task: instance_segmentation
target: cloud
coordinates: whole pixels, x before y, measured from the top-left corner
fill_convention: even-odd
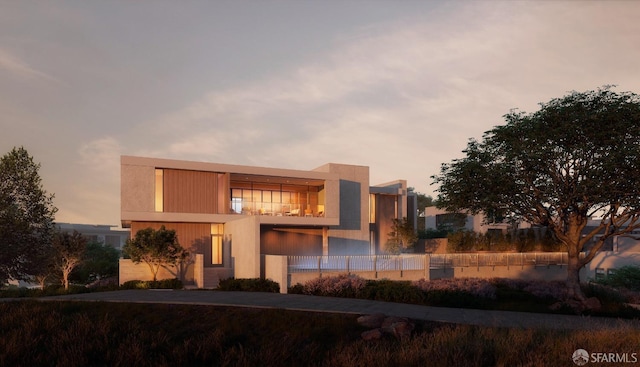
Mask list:
[[[421,190],[426,190],[415,182],[426,182],[442,163],[458,156],[470,137],[480,138],[484,131],[503,123],[502,116],[513,108],[531,111],[537,108],[537,103],[558,97],[573,89],[583,90],[624,79],[632,87],[640,87],[638,74],[630,75],[628,66],[638,59],[640,52],[627,46],[639,42],[640,27],[631,14],[640,15],[640,8],[598,3],[555,3],[465,2],[431,15],[420,15],[365,28],[336,42],[334,49],[312,61],[281,74],[228,89],[213,90],[184,108],[153,122],[153,140],[171,142],[153,150],[157,156],[297,168],[311,168],[329,161],[370,165],[372,172],[379,170],[384,181],[405,177]],[[624,21],[625,31],[609,24],[619,15]]]
[[[81,145],[78,151],[80,162],[86,169],[94,171],[109,172],[115,172],[119,171],[120,161],[120,157],[122,150],[120,143],[114,138],[109,136],[97,139]]]
[[[66,204],[60,208],[55,219],[60,222],[89,223],[95,222],[94,218],[112,218],[110,219],[101,219],[108,222],[100,224],[117,224],[113,222],[120,216],[118,203],[120,202],[119,192],[120,176],[120,157],[122,150],[120,143],[114,137],[102,137],[81,145],[77,150],[78,162],[68,162],[69,167],[73,167],[68,175],[65,186],[57,189],[55,198]]]
[[[6,50],[0,48],[0,70],[4,70],[14,76],[27,79],[40,79],[58,83],[60,81],[45,73],[31,67],[25,62],[21,60]]]

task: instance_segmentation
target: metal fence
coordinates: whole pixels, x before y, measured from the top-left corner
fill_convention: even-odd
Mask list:
[[[567,265],[568,257],[566,253],[464,253],[466,254],[384,255],[305,256],[288,256],[288,273],[318,272],[340,272],[393,271],[436,269],[459,267],[523,266],[534,266]]]

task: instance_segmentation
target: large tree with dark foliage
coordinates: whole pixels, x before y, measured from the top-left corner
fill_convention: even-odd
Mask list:
[[[42,263],[46,258],[38,255],[51,246],[51,241],[54,230],[54,217],[57,210],[53,204],[53,195],[46,192],[43,187],[39,173],[40,164],[35,163],[33,159],[23,147],[14,149],[0,158],[0,284],[9,279],[27,279],[36,274],[43,265]]]
[[[148,265],[153,277],[153,281],[157,281],[157,274],[161,266],[174,265],[188,257],[189,253],[179,244],[175,230],[166,229],[164,225],[158,230],[148,228],[137,231],[134,238],[127,241],[123,248],[123,253],[131,258],[135,264],[143,262]]]
[[[615,93],[609,85],[594,91],[574,92],[540,105],[540,110],[530,114],[514,111],[504,116],[507,123],[485,132],[482,141],[470,140],[462,158],[442,165],[440,174],[432,177],[439,186],[438,204],[452,211],[467,210],[473,213],[498,213],[514,221],[523,221],[547,227],[566,248],[569,258],[567,284],[570,299],[585,302],[585,297],[580,286],[579,271],[593,259],[608,237],[619,235],[627,235],[640,226],[640,97],[632,92]],[[597,227],[585,233],[587,222],[593,215],[602,219]],[[588,249],[584,247],[589,241],[595,244]]]

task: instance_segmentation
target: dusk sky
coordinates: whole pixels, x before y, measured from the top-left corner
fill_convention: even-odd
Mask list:
[[[541,102],[565,95],[572,90],[583,91],[614,83],[617,91],[640,92],[640,1],[252,1],[139,1],[0,1],[0,156],[23,145],[40,165],[44,188],[55,195],[58,223],[120,224],[120,155],[131,155],[308,170],[329,162],[370,166],[371,185],[404,178],[419,192],[434,196],[430,176],[439,172],[440,164],[461,156],[469,138],[481,138],[483,132],[504,123],[502,116],[514,108],[533,113]]]

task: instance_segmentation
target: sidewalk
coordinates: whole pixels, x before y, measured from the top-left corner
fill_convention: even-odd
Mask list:
[[[125,290],[123,291],[101,292],[38,298],[42,301],[62,300],[176,304],[248,307],[259,308],[273,308],[302,311],[365,314],[381,313],[390,316],[406,317],[411,319],[463,324],[501,327],[558,329],[579,330],[588,329],[592,330],[625,327],[640,328],[640,320],[623,320],[610,318],[528,313],[522,312],[499,311],[433,307],[368,300],[257,292],[234,292],[191,290]]]

